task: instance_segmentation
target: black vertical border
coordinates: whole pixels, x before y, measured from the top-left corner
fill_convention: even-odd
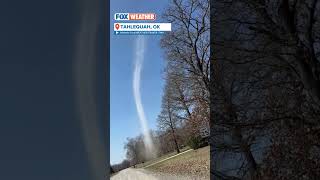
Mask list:
[[[210,135],[211,133],[209,140],[210,152],[209,150],[210,156],[209,154],[210,162],[210,179],[213,180],[214,178],[212,173],[213,171],[214,162],[213,155],[214,155],[213,150],[213,145],[214,145],[212,140],[213,124],[213,118],[214,114],[213,107],[214,100],[213,99],[214,91],[213,93],[214,81],[213,79],[214,75],[214,51],[213,47],[214,39],[213,33],[214,35],[213,22],[213,16],[214,18],[213,11],[214,11],[213,2],[215,0],[211,0],[209,1],[210,11],[210,39],[209,37],[210,41],[210,71],[209,90],[210,91],[209,94],[210,98],[209,99],[209,106],[210,112],[209,117]]]
[[[110,179],[110,27],[110,0],[101,0],[101,4],[100,9],[102,13],[101,14],[102,17],[100,19],[101,28],[100,28],[102,32],[101,38],[102,50],[102,59],[103,57],[102,64],[103,80],[104,93],[103,94],[102,92],[104,101],[103,102],[103,124],[102,122],[104,129],[103,134],[105,138],[106,160],[106,179]]]

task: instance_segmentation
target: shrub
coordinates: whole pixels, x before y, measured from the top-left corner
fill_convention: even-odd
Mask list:
[[[199,136],[192,136],[191,138],[190,136],[190,140],[189,138],[187,145],[188,143],[188,147],[189,145],[192,149],[196,149],[200,148],[201,144],[201,137]]]

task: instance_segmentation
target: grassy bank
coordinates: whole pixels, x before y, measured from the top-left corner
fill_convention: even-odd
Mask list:
[[[155,172],[159,172],[163,173],[181,175],[189,175],[203,177],[208,177],[209,180],[210,159],[209,154],[210,149],[209,146],[207,146],[196,150],[192,150],[181,154],[181,155],[174,156],[174,154],[171,154],[172,158],[171,159],[169,154],[165,157],[162,157],[158,159],[152,163],[148,162],[149,165],[144,165],[145,169]]]
[[[160,157],[153,159],[144,163],[138,164],[134,167],[139,168],[143,168],[152,164],[160,161],[169,157],[176,155],[178,153],[175,151],[170,153],[169,153]],[[180,148],[180,152],[182,152],[186,151],[190,149],[190,147],[186,147],[181,149]]]

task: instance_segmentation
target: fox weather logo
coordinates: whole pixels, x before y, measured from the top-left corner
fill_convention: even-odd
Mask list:
[[[156,18],[156,14],[152,13],[115,13],[114,18],[114,20],[119,21],[129,21],[140,20],[145,21],[149,20],[154,21]]]
[[[114,23],[114,34],[119,35],[156,35],[163,34],[166,32],[171,31],[171,23],[156,23],[152,22],[148,23],[144,21],[155,21],[156,19],[156,14],[152,13],[115,13],[114,16],[114,20],[119,22]],[[132,21],[124,23],[123,21]],[[143,23],[138,22],[137,21],[143,21]],[[135,20],[136,22],[131,22]]]

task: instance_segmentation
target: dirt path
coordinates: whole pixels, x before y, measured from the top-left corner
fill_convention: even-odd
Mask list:
[[[137,169],[129,168],[119,172],[119,173],[111,177],[111,180],[202,180],[202,178],[191,177],[187,177],[177,176],[172,175],[158,174],[142,169]]]

